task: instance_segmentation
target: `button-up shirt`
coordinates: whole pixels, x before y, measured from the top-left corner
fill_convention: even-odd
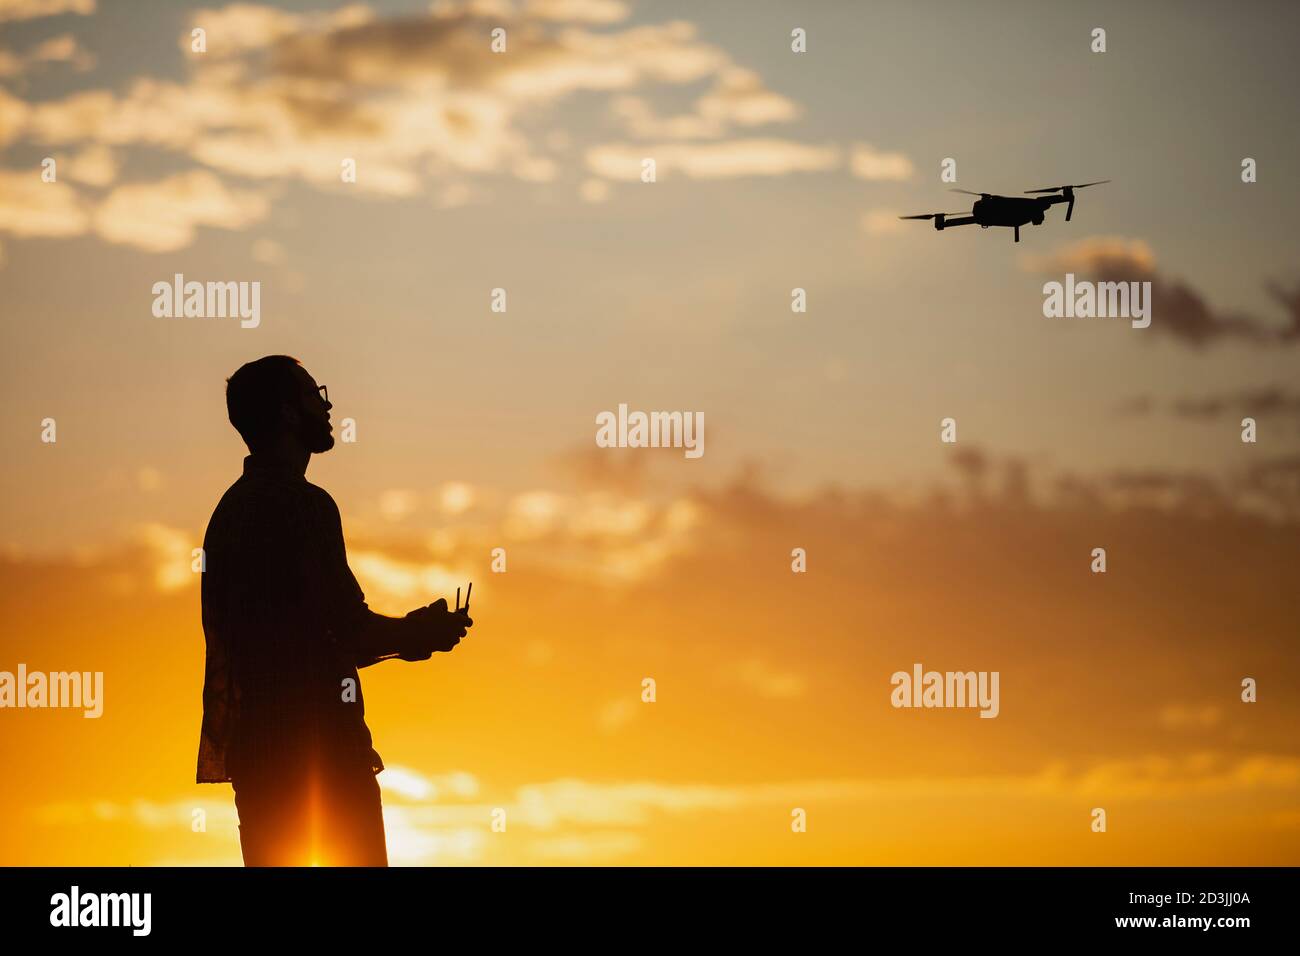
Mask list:
[[[252,454],[244,459],[243,475],[226,491],[211,517],[204,540],[205,564],[201,585],[202,619],[206,643],[203,715],[196,778],[199,783],[286,776],[322,767],[384,769],[366,726],[357,665],[365,662],[360,641],[371,612],[347,562],[339,512],[331,496],[290,466],[266,462]]]

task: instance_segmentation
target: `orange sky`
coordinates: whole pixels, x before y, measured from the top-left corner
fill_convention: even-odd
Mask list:
[[[349,552],[373,607],[399,613],[440,580],[475,580],[476,632],[457,652],[422,665],[385,664],[364,672],[370,724],[391,772],[383,774],[394,863],[1283,863],[1295,860],[1300,757],[1294,751],[1294,589],[1289,587],[1296,532],[1230,512],[1199,515],[1192,508],[1088,510],[1002,498],[908,509],[855,493],[828,493],[803,504],[771,497],[753,483],[649,506],[638,494],[588,482],[556,497],[554,511],[527,530],[482,519],[429,541],[420,510],[384,538],[352,535]],[[3,630],[41,637],[5,646],[33,669],[76,666],[106,671],[105,716],[95,721],[62,711],[8,711],[0,758],[31,771],[5,793],[6,863],[238,862],[228,787],[192,786],[202,657],[196,588],[180,545],[161,536],[77,562],[6,561]],[[972,711],[906,711],[889,707],[889,674],[916,661],[938,669],[997,669],[1001,675],[1001,715],[983,721]],[[1113,562],[1106,578],[1088,573],[1088,547],[1104,539]],[[508,547],[507,573],[488,572],[489,540]],[[810,553],[806,576],[789,572],[788,547],[796,542]],[[1237,700],[1242,675],[1260,680],[1259,704]],[[189,832],[193,807],[209,809],[209,832]],[[1107,808],[1108,833],[1089,833],[1089,812]],[[808,810],[808,833],[790,833],[792,808]],[[657,702],[640,702],[642,678],[657,680]],[[644,519],[620,525],[610,514],[644,507]],[[507,810],[507,833],[490,832],[495,807]]]
[[[204,655],[192,551],[244,451],[224,417],[222,382],[244,360],[281,351],[301,358],[360,436],[314,461],[307,475],[339,502],[352,566],[373,609],[398,615],[474,580],[474,633],[451,655],[363,670],[368,719],[380,754],[391,860],[401,864],[1295,864],[1300,858],[1296,559],[1300,536],[1299,297],[1295,296],[1293,64],[1269,18],[1214,18],[1197,4],[1098,5],[1112,51],[1088,52],[1089,19],[1036,6],[810,5],[568,3],[290,4],[203,10],[151,1],[29,18],[0,0],[0,357],[5,415],[0,416],[0,669],[104,671],[105,713],[0,709],[0,864],[239,864],[230,787],[193,785]],[[958,156],[960,187],[1008,191],[1112,177],[1014,246],[1006,230],[942,232],[894,216],[958,207],[937,173],[943,157]],[[1151,329],[1042,317],[1041,283],[1066,272],[1141,275],[1161,288]],[[175,275],[263,283],[262,325],[152,317],[152,284]],[[705,412],[708,451],[597,449],[595,415],[623,404]],[[931,669],[999,671],[1001,712],[892,709],[890,675],[919,662]],[[513,50],[493,61],[478,42],[504,22]],[[643,153],[663,158],[658,183],[637,179]],[[809,29],[809,53],[788,53],[791,26]],[[341,156],[359,158],[358,182],[338,181]],[[1241,184],[1239,161],[1258,157],[1260,182]],[[1259,420],[1259,443],[1239,441],[1242,416]],[[938,441],[944,416],[960,423],[955,446]],[[194,25],[209,33],[202,58],[188,51]],[[809,312],[790,313],[792,288],[808,290]],[[39,181],[43,157],[58,158],[58,182]],[[1107,574],[1089,572],[1094,547],[1108,549]],[[495,287],[509,290],[506,314],[487,308]],[[1244,677],[1258,680],[1258,703],[1240,701]],[[58,442],[39,441],[44,417],[57,419]],[[808,572],[791,573],[794,547],[807,549]],[[507,549],[508,571],[490,571],[492,549]],[[1095,807],[1107,810],[1107,833],[1089,829]]]

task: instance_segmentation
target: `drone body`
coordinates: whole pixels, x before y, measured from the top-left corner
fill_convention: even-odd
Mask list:
[[[1026,194],[1049,194],[1026,197],[1008,197],[957,189],[950,191],[978,196],[969,213],[937,213],[898,217],[902,219],[933,220],[937,230],[968,224],[977,224],[984,228],[997,225],[1014,228],[1014,241],[1020,242],[1020,226],[1029,224],[1040,225],[1044,222],[1046,211],[1054,204],[1067,203],[1066,221],[1070,221],[1074,206],[1076,189],[1108,182],[1103,181],[1030,190]]]

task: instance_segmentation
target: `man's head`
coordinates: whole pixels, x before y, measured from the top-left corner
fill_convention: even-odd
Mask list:
[[[227,381],[226,398],[229,419],[252,452],[267,451],[285,447],[317,453],[329,450],[335,444],[329,418],[330,404],[311,375],[292,357],[274,354],[241,366]]]

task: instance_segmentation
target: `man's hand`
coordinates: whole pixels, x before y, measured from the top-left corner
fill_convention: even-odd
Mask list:
[[[413,633],[400,655],[403,660],[412,661],[428,660],[434,652],[452,650],[466,634],[473,621],[464,610],[451,612],[445,599],[440,599],[434,603],[406,614],[405,620],[413,626]]]

